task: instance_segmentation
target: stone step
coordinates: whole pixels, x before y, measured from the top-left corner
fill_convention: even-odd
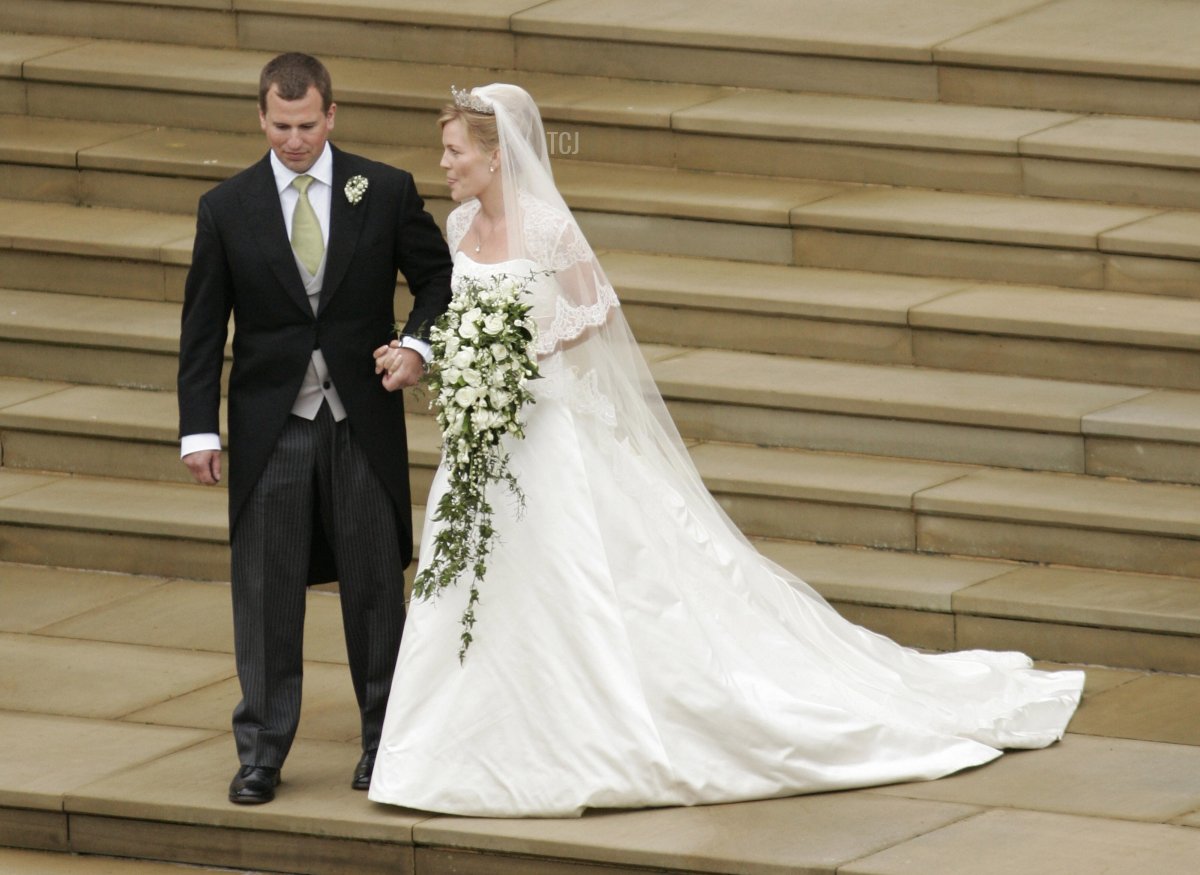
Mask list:
[[[645,345],[654,376],[684,437],[693,440],[728,442],[1200,484],[1200,393],[889,365],[841,362],[782,355]],[[166,384],[155,391],[111,385],[74,385],[42,379],[0,378],[0,432],[4,437],[4,464],[11,467],[188,481],[176,456],[176,397]],[[429,469],[436,467],[438,436],[422,389],[408,394],[410,449],[425,489]],[[71,335],[63,330],[62,345],[46,353],[85,369],[94,351],[70,345]],[[0,345],[10,360],[25,362],[26,378],[38,370],[39,356],[19,359],[20,344]],[[166,373],[173,360],[161,355]]]
[[[1060,563],[1107,569],[1192,576],[1200,566],[1200,515],[1195,508],[1194,487],[1099,478],[1091,476],[982,468],[942,463],[714,444],[695,446],[691,452],[708,486],[742,529],[755,536],[861,545],[903,550]]]
[[[0,378],[0,440],[3,446],[3,463],[5,468],[192,484],[190,475],[179,459],[177,398],[174,392],[156,391]],[[434,417],[417,413],[408,415],[407,425],[413,494],[423,501],[440,458],[440,437]],[[224,423],[224,403],[220,414]]]
[[[259,72],[273,52],[0,33],[0,86],[9,93],[8,101],[0,100],[0,111],[43,117],[193,129],[201,119],[205,131],[261,134],[255,106]],[[513,76],[545,105],[547,128],[552,135],[568,125],[570,137],[550,138],[560,151],[573,152],[586,141],[590,160],[623,161],[632,153],[646,158],[646,163],[666,164],[671,150],[670,121],[673,112],[731,91],[715,86],[633,81],[534,72]],[[351,141],[397,146],[433,147],[438,141],[436,118],[452,84],[474,85],[496,80],[497,72],[492,68],[335,57],[322,50],[337,87],[339,135]]]
[[[1062,379],[1180,389],[1199,389],[1200,301],[1138,294],[975,283],[963,281],[608,251],[600,254],[637,336],[645,343],[719,348]],[[0,374],[165,389],[174,387],[183,265],[139,262],[59,255],[52,244],[32,242],[44,251],[0,249],[2,272],[51,291],[0,289]],[[108,227],[107,210],[41,206],[55,232],[69,236],[72,221],[81,220],[78,236]],[[108,289],[170,299],[153,301],[83,296]],[[188,245],[168,246],[162,258],[190,260]],[[408,307],[406,290],[397,293],[397,313]],[[70,346],[87,348],[87,355],[64,352]],[[57,290],[83,294],[63,296]]]
[[[671,106],[652,138],[647,119],[604,118],[593,122],[579,115],[579,94],[540,82],[553,156],[560,165],[577,159],[663,166],[684,169],[1200,208],[1200,134],[1190,122],[811,94],[756,91],[706,95]],[[128,125],[129,116],[104,115],[112,121],[85,121],[97,112],[84,107],[72,117],[53,118],[53,107],[29,107],[36,115],[11,115],[0,119],[0,158],[22,168],[10,168],[2,195],[16,198],[41,189],[51,197],[101,202],[141,198],[131,206],[155,208],[149,200],[194,202],[197,181],[217,179],[259,157],[263,148],[261,134],[246,134],[251,125],[205,129],[159,129],[149,114],[138,116],[144,124]],[[435,95],[424,91],[446,74],[443,68],[429,68],[423,77],[399,77],[395,92],[377,106],[340,99],[338,135],[353,128],[356,114],[409,113],[403,138],[379,138],[380,125],[355,131],[358,150],[431,147],[436,142]],[[127,44],[126,51],[135,55],[145,47],[165,69],[144,72],[145,84],[128,75],[116,78],[124,89],[149,88],[175,68],[157,47]],[[603,92],[623,92],[626,112],[644,103],[647,117],[662,112],[663,96],[605,81]],[[220,57],[198,58],[192,88],[223,94],[228,83],[211,79]],[[167,174],[181,178],[156,180],[161,192],[146,192],[128,183],[129,173]],[[83,87],[92,88],[104,70],[77,71]],[[410,78],[423,89],[418,96],[399,91]],[[242,114],[254,122],[252,102],[242,99]]]
[[[1196,358],[1200,333],[1200,301],[1162,296],[1030,286],[1004,285],[846,270],[828,270],[611,251],[602,253],[602,262],[622,298],[626,314],[640,339],[657,343],[766,352],[1072,380],[1183,389],[1200,389],[1200,363]]]
[[[1194,673],[1200,661],[1195,642],[1200,633],[1200,581],[1193,578],[1152,575],[868,549],[859,547],[758,539],[758,550],[809,583],[849,619],[910,646],[942,650],[969,649],[1015,649],[1044,659]]]
[[[1029,198],[899,189],[849,191],[795,208],[790,215],[795,232],[794,264],[860,269],[916,275],[968,277],[982,280],[1193,297],[1198,296],[1200,212]]]
[[[668,14],[635,0],[618,0],[598,6],[581,2],[519,2],[452,9],[420,2],[359,4],[318,0],[258,0],[251,6],[181,0],[166,7],[148,0],[117,3],[82,0],[8,0],[0,14],[0,30],[70,36],[81,32],[101,38],[262,51],[306,50],[317,54],[388,60],[398,57],[434,64],[465,57],[486,68],[756,88],[794,90],[799,81],[811,91],[959,102],[1191,118],[1200,117],[1191,90],[1200,78],[1199,28],[1186,4],[1157,0],[1067,0],[1049,5],[1016,0],[995,4],[912,4],[906,0],[874,0],[869,15],[850,15],[821,3],[785,4],[764,0],[734,7],[714,1],[688,5],[686,15]]]
[[[754,544],[763,554],[806,581],[849,619],[910,646],[939,650],[983,648],[1021,650],[1041,659],[1195,673],[1200,663],[1195,641],[1200,637],[1200,581],[1188,578],[1041,566],[993,560],[913,554],[856,547],[758,539]],[[1,562],[0,632],[232,653],[232,637],[228,622],[228,593],[223,587],[160,577]],[[314,635],[306,636],[306,659],[344,664],[341,629],[327,602],[319,596],[311,608]],[[170,628],[185,618],[193,625],[185,638]]]
[[[898,189],[868,189],[757,177],[714,176],[698,172],[575,163],[559,174],[562,189],[594,246],[673,255],[1091,289],[1196,297],[1200,272],[1200,212],[1036,198]],[[193,219],[187,214],[131,210],[76,209],[66,204],[0,199],[0,285],[14,285],[6,277],[33,273],[25,288],[45,287],[37,269],[52,251],[79,275],[97,274],[95,293],[157,298],[178,297],[190,254]],[[412,163],[437,219],[445,216],[444,183],[431,178],[434,153],[421,151]],[[70,287],[51,290],[79,291],[86,286],[77,275]],[[139,273],[128,268],[139,260],[147,263]]]
[[[1057,563],[1125,571],[1200,577],[1200,519],[1194,487],[1102,479],[1090,476],[992,469],[953,464],[704,443],[692,448],[693,458],[710,489],[739,526],[751,536],[849,544],[903,550]],[[211,578],[220,577],[226,562],[224,491],[185,484],[113,479],[0,468],[0,560]]]

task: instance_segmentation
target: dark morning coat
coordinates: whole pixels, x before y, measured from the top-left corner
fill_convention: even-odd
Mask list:
[[[402,392],[387,393],[374,370],[373,350],[395,336],[393,307],[397,270],[403,273],[415,301],[403,332],[423,336],[449,303],[451,263],[443,237],[425,208],[409,173],[333,148],[333,183],[326,267],[318,315],[314,317],[291,249],[269,156],[209,191],[200,200],[191,269],[187,279],[182,319],[178,384],[181,434],[217,433],[221,375],[230,312],[234,318],[233,361],[228,390],[228,480],[230,531],[234,532],[241,507],[261,473],[294,404],[314,348],[320,348],[345,409],[353,438],[361,445],[396,506],[401,554],[407,564],[412,558],[412,524]],[[315,550],[313,581],[335,579],[326,549]],[[351,204],[343,191],[347,181],[358,174],[368,179],[368,188],[358,204]],[[324,545],[319,531],[314,543]]]

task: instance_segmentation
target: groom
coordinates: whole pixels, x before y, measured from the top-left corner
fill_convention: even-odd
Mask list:
[[[198,483],[212,485],[222,478],[218,414],[229,315],[234,315],[233,360],[228,389],[229,501],[235,653],[242,698],[232,717],[240,767],[229,788],[229,801],[248,804],[270,802],[296,731],[300,709],[306,584],[338,579],[350,669],[361,716],[363,753],[351,783],[357,789],[368,788],[404,622],[403,570],[412,559],[412,529],[402,388],[420,380],[428,347],[419,340],[448,305],[451,267],[447,247],[408,173],[339,150],[327,142],[336,114],[329,72],[312,56],[289,52],[268,62],[260,76],[259,115],[270,149],[264,158],[200,198],[194,249],[183,306],[178,383],[182,459]],[[378,377],[373,352],[393,336],[393,303],[398,269],[414,298],[397,369]]]

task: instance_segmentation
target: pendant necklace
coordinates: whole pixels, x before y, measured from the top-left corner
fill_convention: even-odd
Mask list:
[[[475,228],[477,240],[477,243],[474,247],[474,253],[479,254],[484,243],[492,237],[495,231],[497,223],[493,223],[492,227],[490,228],[486,238],[482,235],[477,222]]]

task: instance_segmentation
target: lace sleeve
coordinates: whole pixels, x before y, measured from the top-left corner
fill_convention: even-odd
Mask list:
[[[610,310],[619,306],[618,298],[599,265],[592,250],[574,223],[548,205],[531,199],[523,205],[523,228],[527,252],[534,262],[554,271],[558,291],[552,307],[543,312],[539,320],[536,353],[545,357],[564,345],[579,339],[590,329],[605,324]]]
[[[455,208],[449,215],[446,222],[447,240],[450,252],[454,253],[458,248],[480,206],[478,201],[471,200]]]

